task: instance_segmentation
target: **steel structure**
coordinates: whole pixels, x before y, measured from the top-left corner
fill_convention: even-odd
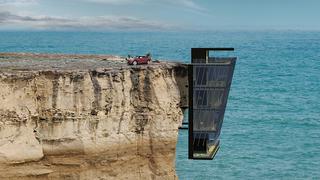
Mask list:
[[[219,140],[222,125],[233,74],[236,61],[236,57],[209,57],[209,51],[233,51],[233,48],[191,48],[191,63],[188,70],[189,74],[189,159],[213,159],[219,148],[220,138]]]

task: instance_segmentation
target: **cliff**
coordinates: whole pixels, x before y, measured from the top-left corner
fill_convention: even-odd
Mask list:
[[[128,66],[122,58],[114,56],[26,54],[0,53],[0,175],[0,179],[165,179],[177,179],[175,171],[175,152],[178,130],[182,120],[182,112],[180,107],[186,105],[187,70],[185,66],[177,63],[159,62],[148,65]]]

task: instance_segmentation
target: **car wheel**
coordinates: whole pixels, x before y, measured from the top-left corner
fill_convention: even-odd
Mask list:
[[[134,60],[133,65],[137,65],[137,61],[135,61]]]

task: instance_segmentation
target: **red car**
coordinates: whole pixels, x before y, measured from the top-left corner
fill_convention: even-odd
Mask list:
[[[150,56],[139,56],[133,57],[135,58],[128,56],[130,57],[126,58],[127,61],[129,65],[145,64],[149,64],[151,61],[151,60]]]

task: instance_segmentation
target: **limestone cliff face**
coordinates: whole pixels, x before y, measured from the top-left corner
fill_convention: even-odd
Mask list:
[[[180,108],[187,98],[185,94],[186,70],[185,66],[172,63],[160,63],[155,65],[129,67],[124,65],[116,68],[110,68],[110,66],[88,69],[69,68],[63,69],[18,69],[22,67],[0,68],[0,179],[156,179],[176,179],[175,167],[175,149],[177,138],[178,128],[182,120],[182,113]]]

